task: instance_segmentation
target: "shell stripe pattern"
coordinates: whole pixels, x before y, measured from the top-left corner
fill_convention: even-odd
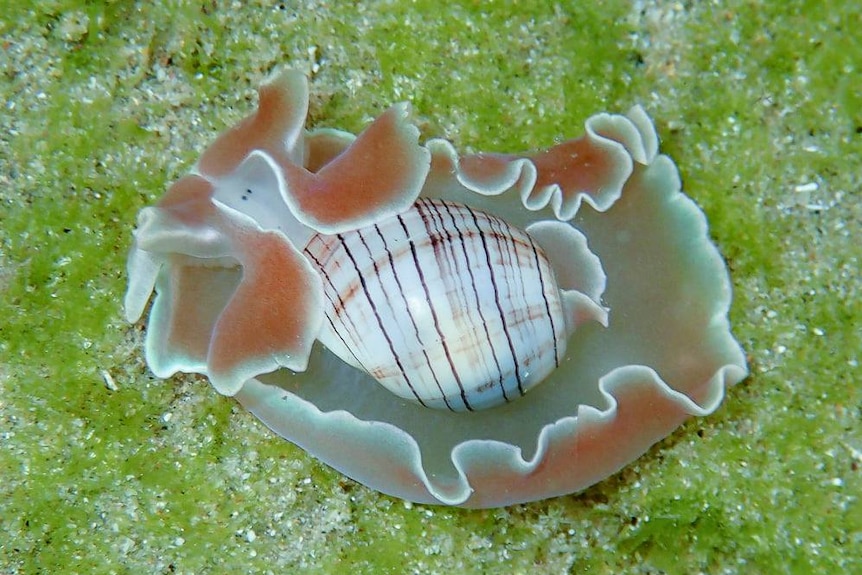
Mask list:
[[[371,226],[337,235],[314,235],[304,250],[324,281],[326,323],[319,339],[344,361],[366,372],[396,394],[426,406],[468,411],[509,401],[543,379],[560,361],[565,351],[566,331],[559,292],[548,260],[527,234],[508,225],[501,219],[453,202],[420,199],[408,211]]]

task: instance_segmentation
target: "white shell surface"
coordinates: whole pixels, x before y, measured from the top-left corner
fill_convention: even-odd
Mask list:
[[[547,257],[526,233],[507,224],[501,219],[456,203],[421,199],[407,211],[378,224],[342,234],[313,236],[304,251],[323,278],[326,317],[319,341],[346,362],[366,372],[395,394],[429,407],[460,411],[483,409],[516,399],[554,370],[565,353],[567,333],[560,293]]]

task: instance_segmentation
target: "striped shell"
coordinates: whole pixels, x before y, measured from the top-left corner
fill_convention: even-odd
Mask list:
[[[319,272],[324,284],[326,319],[319,339],[342,360],[368,373],[393,393],[426,406],[465,412],[490,407],[515,399],[546,377],[559,363],[565,352],[567,334],[560,292],[548,259],[529,236],[498,218],[460,204],[420,198],[409,210],[375,225],[336,235],[314,235],[304,252]]]

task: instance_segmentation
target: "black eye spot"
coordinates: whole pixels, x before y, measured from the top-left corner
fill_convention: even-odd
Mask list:
[[[252,190],[250,189],[246,189],[246,195],[242,195],[241,198],[244,202],[245,201],[249,198],[247,197],[252,194]]]

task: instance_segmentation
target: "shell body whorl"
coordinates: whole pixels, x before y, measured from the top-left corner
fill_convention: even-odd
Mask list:
[[[460,204],[420,198],[408,211],[371,226],[338,235],[315,235],[303,250],[323,279],[326,318],[319,339],[331,351],[351,365],[366,372],[395,394],[429,407],[465,412],[490,407],[518,398],[553,371],[564,355],[568,336],[560,292],[548,259],[530,236],[498,218]]]

